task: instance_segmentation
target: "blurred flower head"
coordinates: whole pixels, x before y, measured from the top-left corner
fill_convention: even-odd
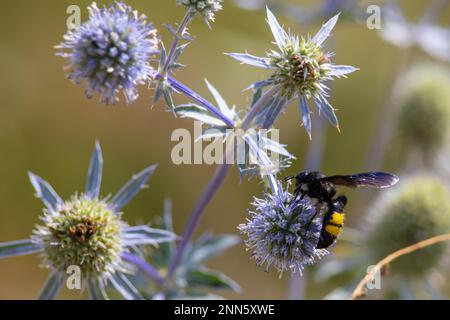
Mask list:
[[[311,126],[310,111],[307,100],[313,100],[319,110],[335,127],[340,128],[334,109],[328,101],[328,89],[326,82],[335,78],[343,77],[357,70],[354,66],[334,65],[331,61],[332,54],[323,50],[323,43],[330,35],[340,15],[335,16],[326,23],[313,38],[300,37],[284,30],[270,10],[267,8],[267,19],[275,40],[278,50],[271,50],[266,57],[256,57],[246,53],[230,53],[229,55],[240,62],[254,66],[271,70],[272,74],[268,79],[253,84],[250,88],[257,89],[269,86],[275,86],[280,88],[280,99],[275,99],[272,110],[267,113],[268,117],[263,121],[262,126],[267,127],[271,126],[277,117],[292,98],[299,98],[302,122],[309,135],[311,135]],[[280,106],[279,101],[283,101]]]
[[[206,23],[209,25],[210,22],[215,20],[215,13],[222,10],[222,0],[177,0],[177,4],[186,6],[191,14],[199,13],[202,15]]]
[[[404,91],[400,100],[400,108],[398,118],[398,132],[402,142],[412,147],[418,148],[423,154],[429,158],[433,158],[435,151],[444,146],[447,140],[450,127],[450,78],[448,69],[434,65],[422,65],[412,69],[405,80]]]
[[[90,99],[95,92],[101,95],[102,102],[107,104],[119,101],[118,94],[121,90],[127,101],[132,103],[138,96],[136,86],[149,80],[153,70],[150,64],[152,57],[158,53],[158,41],[154,27],[146,21],[146,15],[140,15],[130,7],[121,2],[117,2],[109,7],[98,8],[95,2],[89,8],[89,20],[80,26],[67,32],[62,43],[56,47],[59,51],[58,55],[68,59],[69,78],[78,83],[85,80],[87,84],[86,94]]]
[[[93,154],[88,174],[88,180],[85,193],[73,195],[69,201],[63,201],[50,184],[32,173],[29,174],[30,180],[36,192],[36,196],[42,199],[45,206],[41,219],[43,223],[36,227],[31,238],[32,239],[0,244],[0,258],[33,253],[41,253],[44,268],[50,269],[52,273],[40,296],[43,299],[53,299],[65,283],[68,270],[73,267],[79,268],[83,282],[87,285],[91,298],[98,299],[107,299],[106,288],[109,283],[126,299],[141,299],[140,294],[129,280],[126,275],[134,272],[134,267],[122,258],[124,254],[134,254],[138,247],[144,245],[157,245],[161,243],[173,241],[175,237],[172,232],[150,228],[146,225],[130,227],[122,219],[121,209],[143,188],[155,170],[156,166],[150,166],[135,176],[111,198],[100,198],[100,189],[102,174],[103,160],[100,145],[97,145]]]
[[[432,176],[425,175],[403,180],[402,187],[386,190],[378,200],[370,215],[371,219],[370,226],[366,233],[366,245],[374,259],[380,259],[395,251],[434,236],[450,232],[450,192],[444,184]],[[438,266],[446,251],[446,244],[439,244],[428,248],[417,251],[396,261],[392,266],[396,274],[407,277],[422,277],[427,272]]]
[[[249,211],[250,216],[245,224],[241,224],[238,228],[243,235],[247,237],[245,243],[248,249],[253,252],[252,256],[257,262],[258,266],[266,265],[266,272],[272,265],[281,273],[286,271],[294,273],[302,271],[305,265],[313,264],[318,259],[328,254],[326,249],[316,249],[322,225],[320,215],[315,216],[316,210],[309,198],[298,200],[288,191],[288,185],[284,191],[279,183],[278,192],[273,194],[266,193],[263,199],[255,198],[253,205],[254,209]]]

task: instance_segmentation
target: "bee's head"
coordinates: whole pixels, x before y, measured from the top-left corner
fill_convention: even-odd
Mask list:
[[[308,185],[322,176],[320,172],[302,171],[304,172],[300,172],[296,177],[295,176],[297,184],[308,184]]]

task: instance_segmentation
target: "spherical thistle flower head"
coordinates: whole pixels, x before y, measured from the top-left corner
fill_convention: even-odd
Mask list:
[[[130,7],[121,2],[117,2],[109,7],[98,8],[95,2],[89,8],[89,20],[78,27],[67,32],[64,37],[64,42],[55,48],[60,50],[57,54],[69,60],[67,68],[69,72],[69,78],[78,83],[83,81],[87,83],[86,95],[89,99],[96,93],[100,94],[102,102],[108,104],[117,102],[119,91],[123,93],[128,103],[132,102],[138,97],[137,86],[151,79],[153,69],[149,63],[158,52],[158,41],[156,31],[151,23],[147,23],[146,16],[140,15]]]
[[[253,252],[252,256],[257,262],[258,266],[266,265],[266,272],[273,265],[281,274],[286,271],[293,273],[302,272],[304,266],[312,264],[316,261],[329,253],[326,249],[316,249],[320,235],[322,224],[322,218],[316,214],[316,209],[309,198],[295,199],[288,189],[282,190],[281,183],[277,194],[266,193],[263,199],[255,198],[253,204],[254,209],[249,211],[250,216],[245,223],[238,227],[242,235],[248,237],[245,241],[248,250]]]
[[[52,212],[44,208],[43,224],[36,227],[34,232],[33,240],[44,248],[44,267],[51,269],[56,269],[63,274],[71,266],[79,266],[82,274],[89,278],[114,274],[116,270],[120,265],[120,255],[124,249],[121,233],[127,226],[116,212],[109,207],[107,202],[96,198],[92,199],[83,194],[73,196],[71,200],[65,202]]]
[[[312,100],[319,110],[328,120],[334,126],[339,129],[339,124],[334,109],[328,101],[328,89],[326,82],[335,78],[343,77],[359,69],[345,65],[336,65],[331,62],[332,53],[324,51],[323,44],[330,35],[339,18],[339,14],[330,19],[313,38],[298,36],[284,30],[271,11],[267,8],[267,20],[272,32],[278,49],[269,51],[266,57],[258,57],[245,53],[229,53],[231,57],[243,63],[270,70],[272,73],[268,79],[252,84],[249,88],[258,89],[269,86],[280,88],[280,99],[284,99],[283,106],[273,103],[276,113],[273,119],[279,114],[292,98],[299,98],[302,122],[309,135],[311,135],[311,126],[310,111],[307,100]],[[273,124],[272,120],[269,125]]]
[[[223,8],[222,4],[223,0],[177,0],[177,3],[186,7],[191,14],[199,13],[202,15],[205,21],[209,27],[209,22],[213,22],[215,19],[215,13],[219,11]]]
[[[450,131],[450,78],[448,69],[434,65],[421,65],[412,69],[405,79],[405,85],[399,103],[398,125],[397,128],[399,137],[406,146],[417,149],[424,155],[426,159],[433,159],[436,151],[443,147],[448,139],[448,135]]]
[[[137,174],[112,197],[100,198],[100,192],[103,164],[103,159],[100,145],[97,144],[91,159],[85,193],[76,193],[68,201],[63,201],[49,183],[32,173],[29,173],[30,180],[36,192],[36,196],[42,200],[45,206],[41,222],[35,229],[30,239],[0,244],[0,258],[40,252],[43,267],[50,270],[51,274],[39,297],[46,300],[55,298],[73,270],[79,270],[79,283],[88,288],[91,299],[108,299],[106,288],[111,285],[126,299],[144,299],[128,276],[134,273],[139,265],[135,257],[144,245],[156,245],[161,243],[174,241],[175,235],[169,231],[154,229],[144,225],[130,226],[122,220],[122,208],[145,186],[155,169],[155,165],[149,167]]]
[[[428,175],[424,175],[403,180],[403,184],[398,188],[386,190],[378,200],[369,215],[370,219],[366,233],[366,245],[373,260],[376,261],[395,251],[434,236],[450,232],[450,193],[446,185],[434,177]],[[439,244],[418,251],[399,259],[392,265],[393,273],[412,278],[417,277],[421,278],[429,271],[439,266],[447,251],[446,244]]]

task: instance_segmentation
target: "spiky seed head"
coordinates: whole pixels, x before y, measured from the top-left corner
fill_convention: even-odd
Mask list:
[[[422,65],[414,69],[407,75],[403,92],[400,101],[398,120],[398,130],[399,136],[402,142],[410,147],[418,148],[427,159],[432,159],[438,149],[444,145],[448,138],[450,126],[450,81],[449,70],[441,67],[430,65]]]
[[[105,278],[116,271],[120,262],[120,255],[123,250],[123,245],[121,239],[121,230],[127,225],[120,220],[120,215],[109,208],[106,202],[96,199],[91,199],[84,195],[79,195],[73,197],[58,208],[57,212],[49,212],[46,208],[42,218],[43,224],[36,227],[33,234],[33,240],[44,248],[44,266],[51,269],[66,273],[68,266],[78,266],[85,277]]]
[[[402,185],[393,189],[386,190],[376,204],[369,215],[371,219],[367,233],[366,244],[369,252],[373,257],[374,262],[397,250],[434,236],[450,232],[450,192],[444,184],[432,176],[425,175],[404,180]],[[446,244],[439,244],[423,249],[397,260],[392,264],[393,274],[398,274],[409,277],[422,276],[426,272],[438,266],[446,251]]]

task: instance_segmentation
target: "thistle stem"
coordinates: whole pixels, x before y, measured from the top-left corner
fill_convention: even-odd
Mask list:
[[[172,276],[179,264],[190,239],[195,231],[205,209],[222,185],[230,168],[230,164],[221,164],[216,170],[215,174],[191,213],[182,238],[175,255],[169,265],[167,276],[167,280]],[[280,87],[273,87],[266,92],[253,106],[245,118],[242,124],[242,129],[247,131],[250,127],[252,122],[259,112],[267,103],[271,99],[280,92]],[[228,149],[226,153],[228,155]]]
[[[199,221],[206,207],[212,199],[222,184],[225,179],[231,165],[226,164],[222,164],[217,168],[213,177],[202,196],[195,207],[191,213],[189,220],[187,224],[181,241],[176,252],[176,253],[169,266],[168,273],[168,277],[172,276],[178,265],[183,255],[187,245],[191,237],[195,231]]]
[[[169,76],[167,78],[169,85],[177,91],[181,92],[207,109],[212,113],[221,119],[225,124],[231,128],[234,128],[234,124],[232,120],[227,117],[218,109],[207,100],[200,95],[174,78]],[[159,75],[156,77],[159,78],[163,76]]]
[[[154,267],[147,262],[134,255],[130,253],[124,252],[126,253],[122,253],[122,259],[130,263],[135,265],[144,272],[153,280],[159,284],[163,284],[164,283],[164,279]]]
[[[184,16],[183,19],[174,35],[174,39],[171,45],[171,47],[165,63],[161,71],[161,76],[165,77],[170,66],[178,45],[180,38],[182,38],[186,32],[189,24],[192,21],[193,15],[191,12],[187,11]]]

